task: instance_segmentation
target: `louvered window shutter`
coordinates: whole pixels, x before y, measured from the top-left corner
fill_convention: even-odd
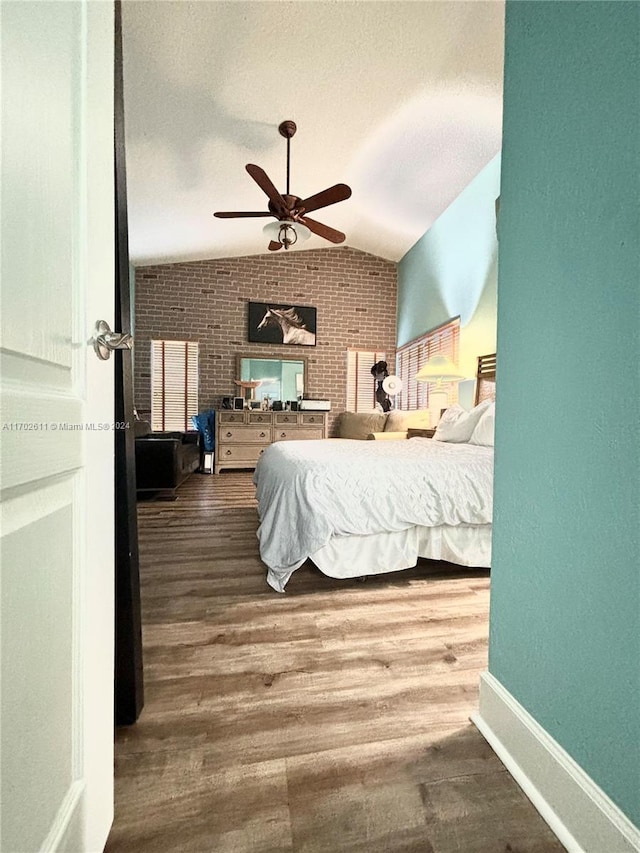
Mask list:
[[[398,398],[398,407],[406,410],[429,408],[429,391],[436,386],[430,383],[417,382],[415,378],[419,371],[429,359],[436,355],[445,355],[457,366],[459,355],[459,337],[460,323],[459,318],[455,318],[403,346],[396,353],[396,372],[403,384],[403,389]],[[450,405],[456,403],[458,398],[458,383],[444,383],[442,389],[447,393]]]
[[[355,350],[349,349],[347,353],[347,384],[346,407],[347,411],[356,412],[370,411],[376,407],[376,383],[370,369],[379,361],[386,361],[386,356],[384,352]]]
[[[151,345],[152,412],[151,421],[153,431],[184,431],[193,430],[190,418],[198,412],[198,343],[190,341],[174,341],[152,340]]]

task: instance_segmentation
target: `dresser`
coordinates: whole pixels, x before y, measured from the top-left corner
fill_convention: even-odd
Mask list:
[[[216,414],[217,425],[216,432],[215,474],[226,469],[255,467],[259,457],[267,446],[276,441],[322,439],[327,437],[327,412],[293,412],[287,411],[277,412],[253,410],[236,411],[232,410],[219,410]]]

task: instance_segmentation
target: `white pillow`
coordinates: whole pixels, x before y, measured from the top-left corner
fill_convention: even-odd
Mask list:
[[[495,406],[495,403],[492,402],[481,417],[476,426],[469,441],[470,444],[494,447]]]
[[[456,404],[445,411],[438,424],[433,439],[446,442],[463,443],[469,441],[478,422],[493,401],[487,400],[469,411]]]

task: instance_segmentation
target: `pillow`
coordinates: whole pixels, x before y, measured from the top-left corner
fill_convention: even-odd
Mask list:
[[[409,411],[393,410],[389,412],[384,429],[385,432],[392,432],[405,431],[409,428],[428,428],[430,419],[428,410],[415,410]]]
[[[485,446],[494,446],[495,405],[496,404],[492,402],[482,415],[475,428],[468,443]]]
[[[343,412],[340,416],[338,423],[337,438],[365,440],[370,433],[383,431],[387,417],[384,413],[373,411],[369,413],[363,413]]]
[[[438,424],[433,439],[446,442],[463,443],[469,441],[474,430],[480,419],[493,401],[486,400],[468,412],[457,404],[446,409]]]

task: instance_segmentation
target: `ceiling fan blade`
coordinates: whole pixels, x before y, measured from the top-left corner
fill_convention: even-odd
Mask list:
[[[285,201],[262,168],[253,164],[247,164],[245,168],[249,174],[268,197],[275,207],[283,212],[287,210]]]
[[[299,221],[310,229],[314,233],[334,243],[342,243],[346,238],[345,234],[316,221],[305,216],[300,218]]]
[[[348,199],[352,193],[351,188],[344,184],[337,184],[316,194],[302,201],[299,206],[305,213],[319,209],[339,202]]]
[[[270,212],[228,212],[215,212],[213,215],[218,218],[258,217],[274,216],[274,214]]]
[[[282,248],[282,243],[275,241],[270,241],[269,245],[268,246],[269,251],[276,251]]]

